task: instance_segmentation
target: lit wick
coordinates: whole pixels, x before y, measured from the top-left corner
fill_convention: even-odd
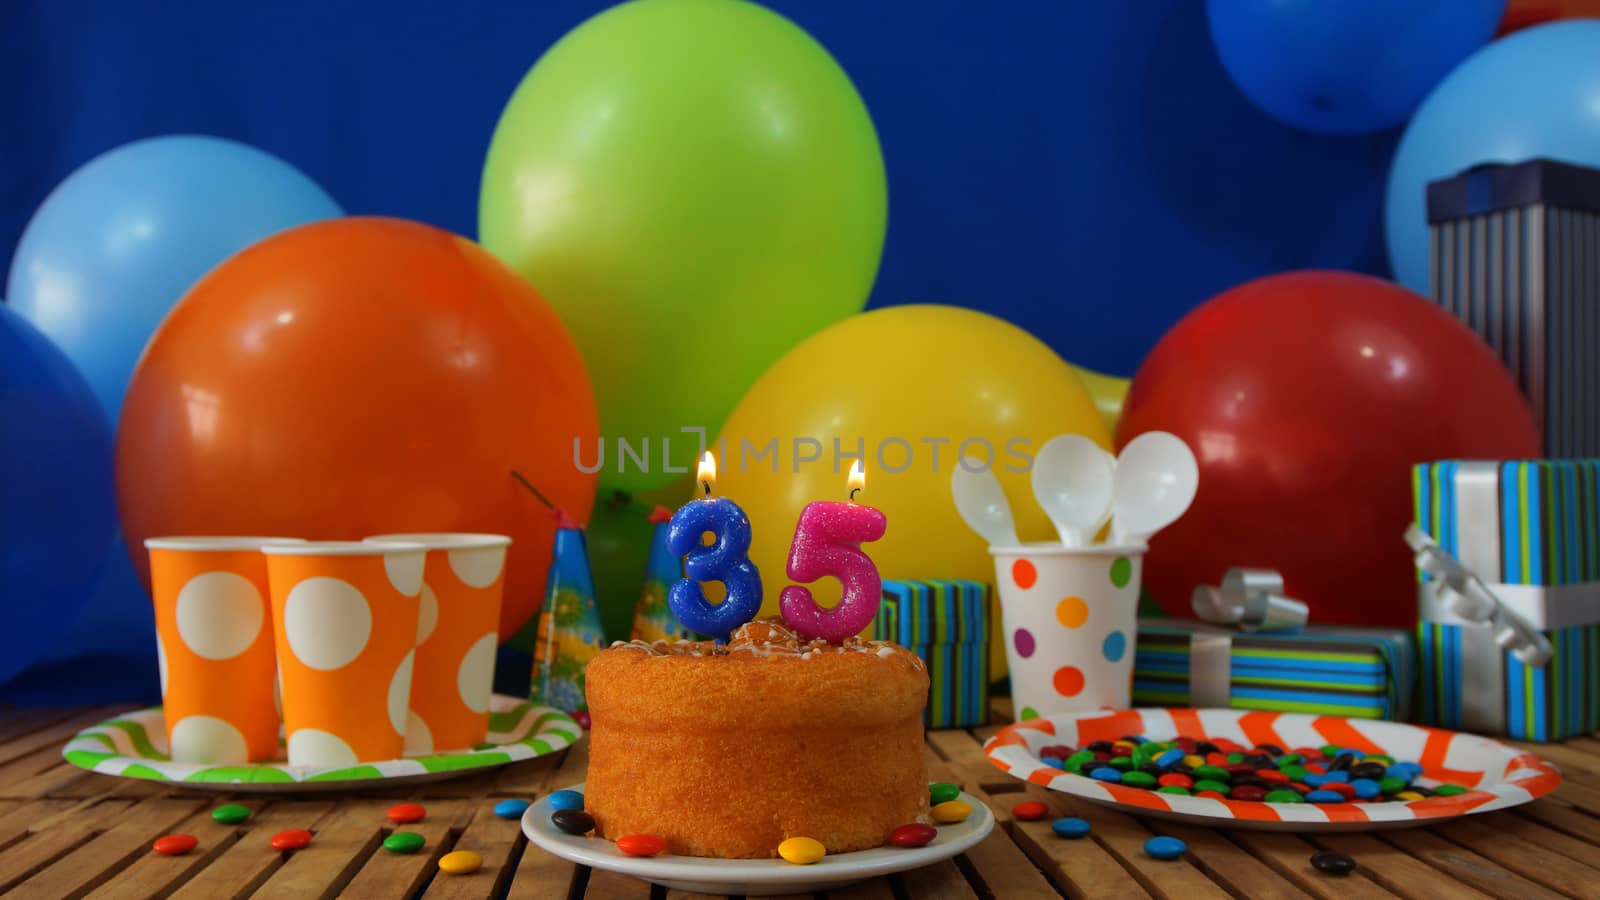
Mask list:
[[[709,499],[712,493],[712,489],[716,476],[716,464],[712,453],[708,450],[704,454],[697,471],[697,480],[702,484],[704,489],[705,499]]]
[[[856,493],[864,489],[865,481],[864,468],[861,460],[857,459],[853,464],[849,474],[847,484],[849,488],[848,501],[854,505]]]

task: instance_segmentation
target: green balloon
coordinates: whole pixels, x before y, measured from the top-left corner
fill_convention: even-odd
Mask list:
[[[671,466],[691,469],[701,440],[681,429],[703,426],[709,439],[756,377],[801,339],[862,309],[878,269],[886,227],[887,188],[878,139],[862,99],[835,60],[801,28],[765,8],[739,0],[634,0],[592,17],[555,44],[526,75],[503,111],[488,152],[481,187],[479,221],[480,243],[526,276],[559,313],[584,353],[601,417],[605,487],[630,491],[647,490],[675,478],[663,459],[663,440],[670,440]],[[598,447],[582,447],[583,465],[596,464]],[[635,462],[647,445],[648,472]]]

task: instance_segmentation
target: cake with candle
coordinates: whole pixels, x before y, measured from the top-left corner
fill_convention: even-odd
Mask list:
[[[922,715],[930,683],[922,660],[898,644],[849,637],[839,641],[809,640],[777,618],[763,618],[737,628],[723,647],[708,641],[619,642],[598,655],[587,667],[587,688],[592,727],[585,804],[603,838],[643,833],[663,837],[669,853],[700,857],[767,858],[789,837],[811,837],[833,854],[884,846],[895,827],[929,820]]]

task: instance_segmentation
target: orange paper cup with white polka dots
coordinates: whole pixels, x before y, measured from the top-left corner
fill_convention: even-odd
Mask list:
[[[347,542],[307,542],[299,544],[266,546],[274,631],[277,649],[288,764],[329,769],[401,757],[411,691],[426,547],[420,544]]]
[[[167,740],[173,761],[224,766],[271,760],[278,754],[279,716],[274,702],[275,664],[266,561],[261,552],[263,545],[296,543],[293,539],[249,537],[164,537],[147,539]]]
[[[1018,719],[1106,707],[1125,708],[1131,704],[1131,684],[1144,545],[1095,545],[1072,549],[1056,542],[989,547],[996,564],[996,576],[1014,705]]]
[[[432,753],[473,747],[485,740],[498,639],[498,621],[503,591],[506,556],[511,539],[505,535],[457,533],[416,533],[373,536],[367,541],[421,543],[428,548],[422,588],[415,665],[405,744],[407,754]]]

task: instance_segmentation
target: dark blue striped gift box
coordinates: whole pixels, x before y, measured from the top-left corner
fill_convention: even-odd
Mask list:
[[[927,664],[930,680],[930,692],[924,721],[928,728],[955,728],[986,724],[988,708],[989,660],[987,645],[991,607],[989,585],[979,582],[955,580],[883,581],[883,597],[874,624],[874,639],[895,641],[915,653]]]

